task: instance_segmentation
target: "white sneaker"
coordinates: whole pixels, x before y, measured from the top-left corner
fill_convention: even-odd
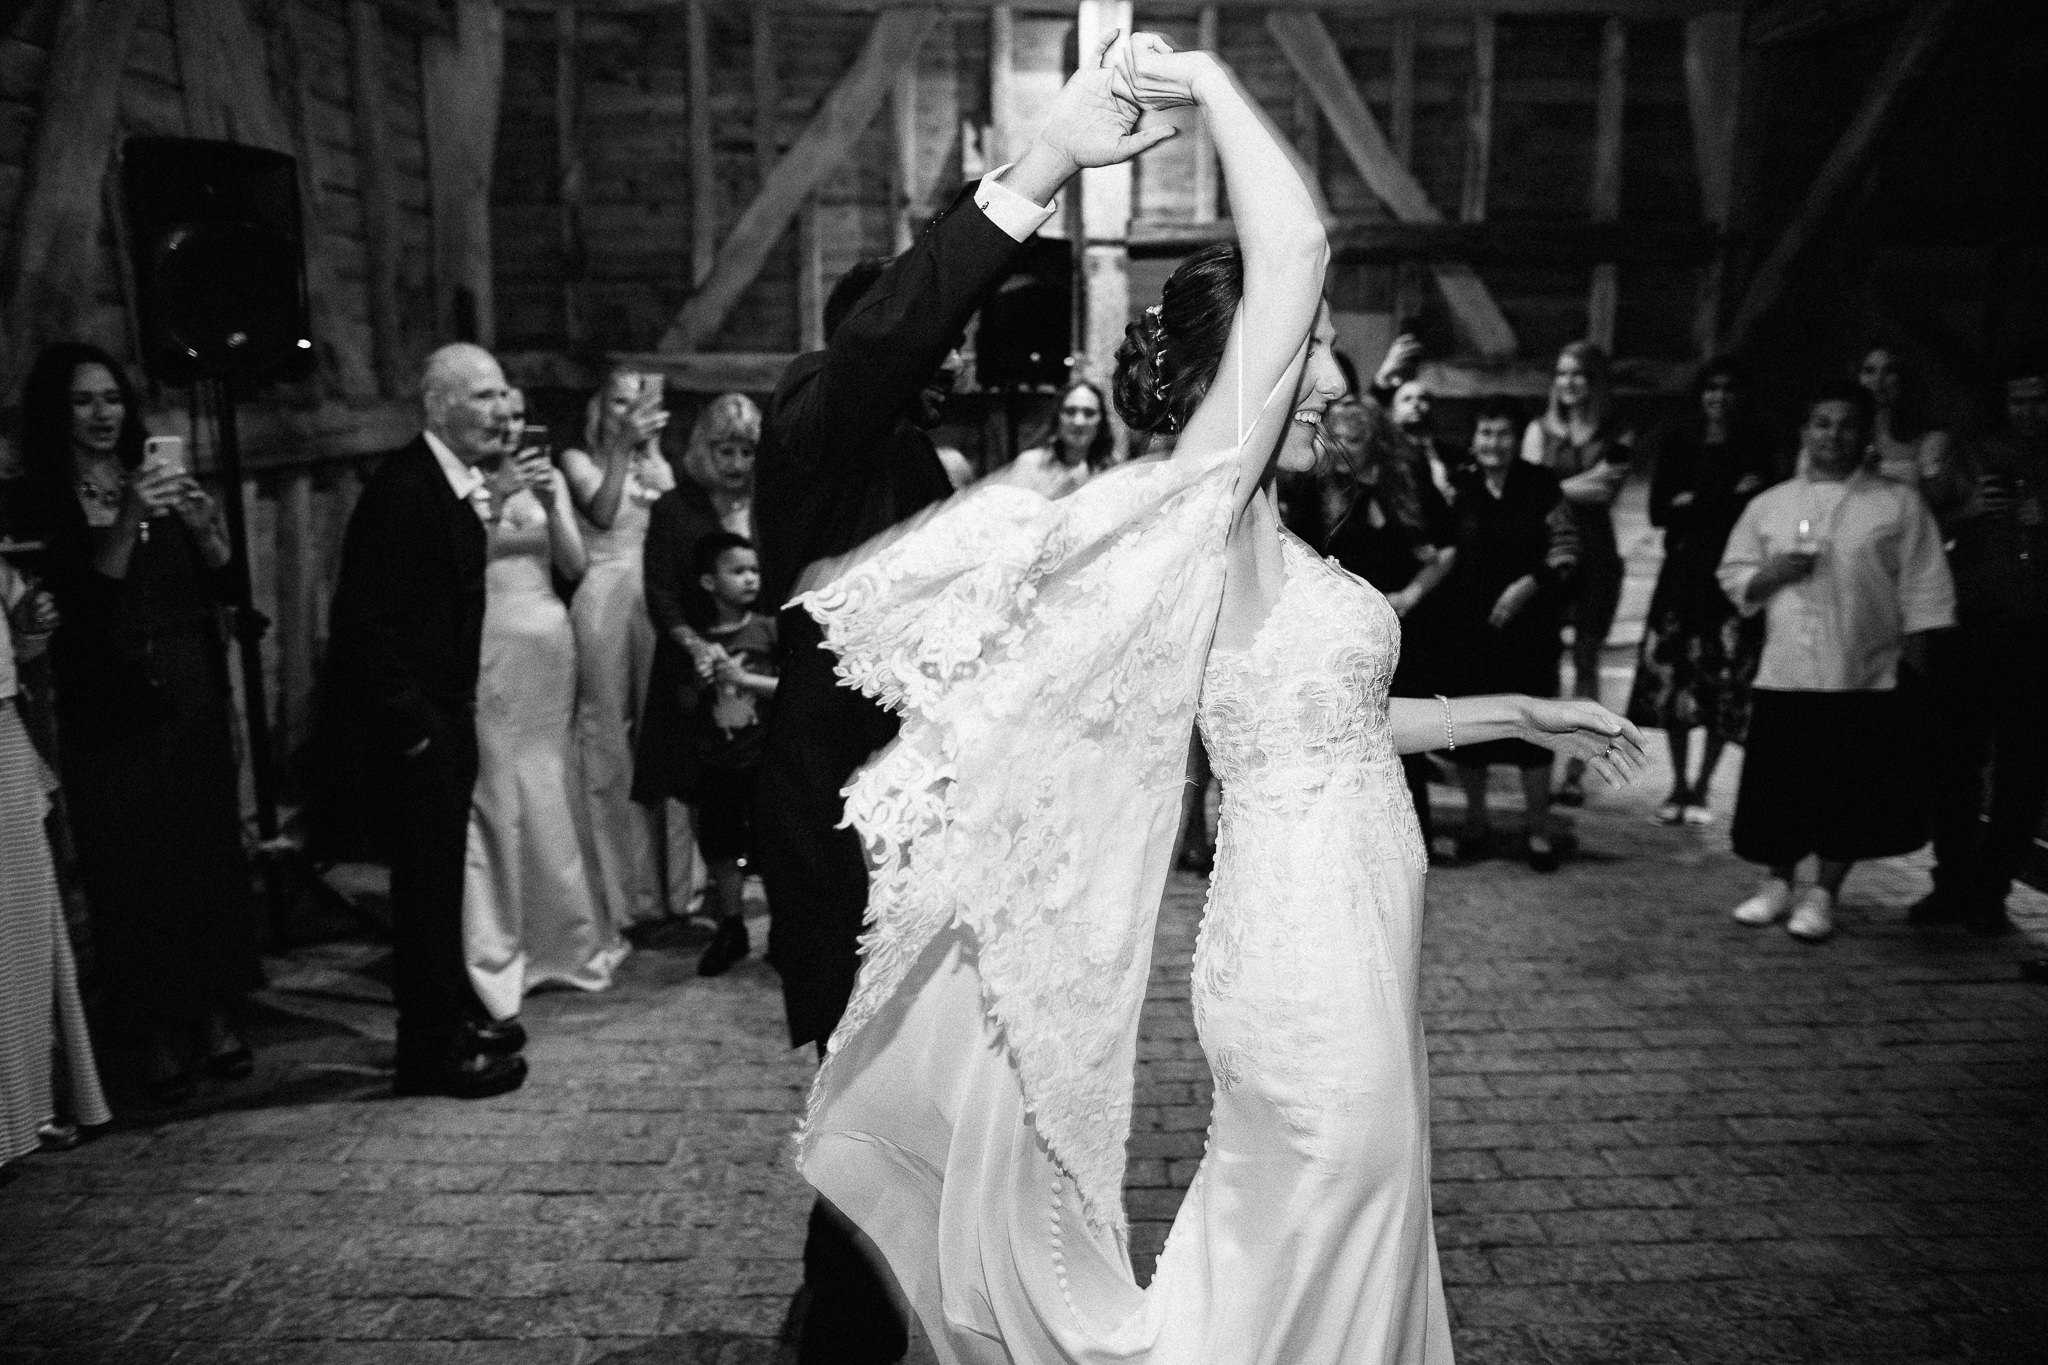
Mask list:
[[[1731,914],[1737,922],[1752,926],[1765,926],[1775,922],[1786,914],[1792,903],[1792,889],[1789,884],[1775,879],[1770,880],[1755,894],[1737,906]]]
[[[1830,937],[1834,931],[1833,913],[1835,897],[1820,887],[1810,887],[1800,898],[1787,925],[1787,933],[1808,943],[1819,943]]]

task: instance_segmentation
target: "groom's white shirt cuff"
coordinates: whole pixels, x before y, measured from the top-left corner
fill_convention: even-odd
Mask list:
[[[1020,244],[1041,228],[1054,212],[1057,200],[1052,204],[1040,205],[1002,184],[1000,178],[1015,162],[1005,164],[985,174],[980,181],[973,200],[994,225]]]

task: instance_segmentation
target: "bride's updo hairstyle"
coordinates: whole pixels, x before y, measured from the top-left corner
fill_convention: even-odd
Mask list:
[[[1236,242],[1221,242],[1203,249],[1186,259],[1166,281],[1160,301],[1127,328],[1125,339],[1116,352],[1113,400],[1118,414],[1132,430],[1149,433],[1178,433],[1199,405],[1214,379],[1243,290],[1242,256]]]

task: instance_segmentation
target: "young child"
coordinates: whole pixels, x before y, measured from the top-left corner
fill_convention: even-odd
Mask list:
[[[693,726],[695,789],[690,804],[700,847],[711,874],[710,900],[716,907],[719,928],[697,964],[700,976],[719,975],[748,954],[751,948],[743,917],[742,895],[747,863],[753,852],[752,804],[767,708],[777,688],[773,661],[777,638],[775,619],[751,610],[760,592],[759,561],[753,544],[743,536],[718,531],[700,539],[693,555],[699,583],[709,601],[709,617],[698,632],[719,650],[714,676],[702,691]]]

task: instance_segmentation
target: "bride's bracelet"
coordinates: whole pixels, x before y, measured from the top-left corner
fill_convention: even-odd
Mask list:
[[[1442,704],[1444,715],[1444,727],[1446,740],[1445,751],[1454,751],[1457,747],[1456,735],[1450,700],[1443,694],[1436,694],[1436,699]]]

